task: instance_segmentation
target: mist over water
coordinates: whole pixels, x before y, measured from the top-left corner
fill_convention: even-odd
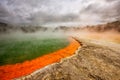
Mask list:
[[[14,32],[7,34],[9,33],[5,34],[0,34],[0,40],[20,40],[18,41],[23,40],[35,39],[39,39],[37,40],[42,39],[53,39],[58,38],[56,39],[62,38],[66,38],[67,40],[67,35],[65,35],[65,34],[61,32],[57,32],[47,31],[48,32],[38,31],[40,32],[28,33],[18,32]]]

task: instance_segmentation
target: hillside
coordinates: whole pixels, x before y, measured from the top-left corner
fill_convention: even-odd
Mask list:
[[[39,31],[45,31],[49,28],[46,27],[38,26],[34,26],[28,25],[30,26],[20,25],[10,25],[5,23],[1,23],[0,21],[0,33],[5,33],[18,32],[31,33]]]
[[[113,22],[105,24],[93,26],[87,26],[83,28],[83,30],[94,31],[99,32],[112,31],[120,32],[120,21],[117,21]]]
[[[14,26],[6,24],[7,23],[0,23],[0,33],[8,33],[12,32],[19,31],[26,33],[31,33],[39,31],[47,31],[51,30],[53,32],[62,31],[62,32],[77,31],[85,31],[83,30],[92,31],[98,32],[113,31],[120,32],[120,21],[117,21],[113,22],[105,24],[96,25],[90,26],[83,26],[85,27],[81,26],[59,26],[55,28],[53,28],[53,29],[49,27],[39,26],[35,26],[29,25],[25,26],[25,25],[20,26],[19,24],[19,26],[17,25],[15,26],[14,24]]]

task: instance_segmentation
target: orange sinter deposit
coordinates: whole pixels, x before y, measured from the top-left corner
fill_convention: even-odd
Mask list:
[[[45,55],[41,57],[39,57],[35,59],[28,61],[22,62],[24,63],[19,63],[11,65],[8,65],[0,66],[0,80],[10,80],[14,78],[16,78],[32,73],[32,72],[45,66],[55,62],[59,62],[61,58],[63,58],[71,55],[74,54],[74,53],[80,45],[76,40],[71,38],[70,40],[70,44],[66,47],[55,52]]]

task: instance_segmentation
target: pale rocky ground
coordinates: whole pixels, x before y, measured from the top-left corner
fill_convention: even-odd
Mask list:
[[[100,40],[88,39],[81,39],[77,37],[76,39],[82,44],[82,45],[81,49],[80,46],[73,56],[62,59],[59,63],[55,63],[47,66],[41,69],[34,72],[29,75],[20,78],[14,79],[17,80],[120,80],[120,44],[112,42],[104,41]]]

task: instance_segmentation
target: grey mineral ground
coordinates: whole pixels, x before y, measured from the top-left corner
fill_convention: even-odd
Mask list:
[[[16,79],[17,80],[120,80],[120,45],[115,43],[102,41],[88,40],[84,40],[78,39],[81,43],[82,41],[83,46],[76,51],[75,55],[62,59],[61,62],[52,64],[45,67],[32,73],[29,75]]]

